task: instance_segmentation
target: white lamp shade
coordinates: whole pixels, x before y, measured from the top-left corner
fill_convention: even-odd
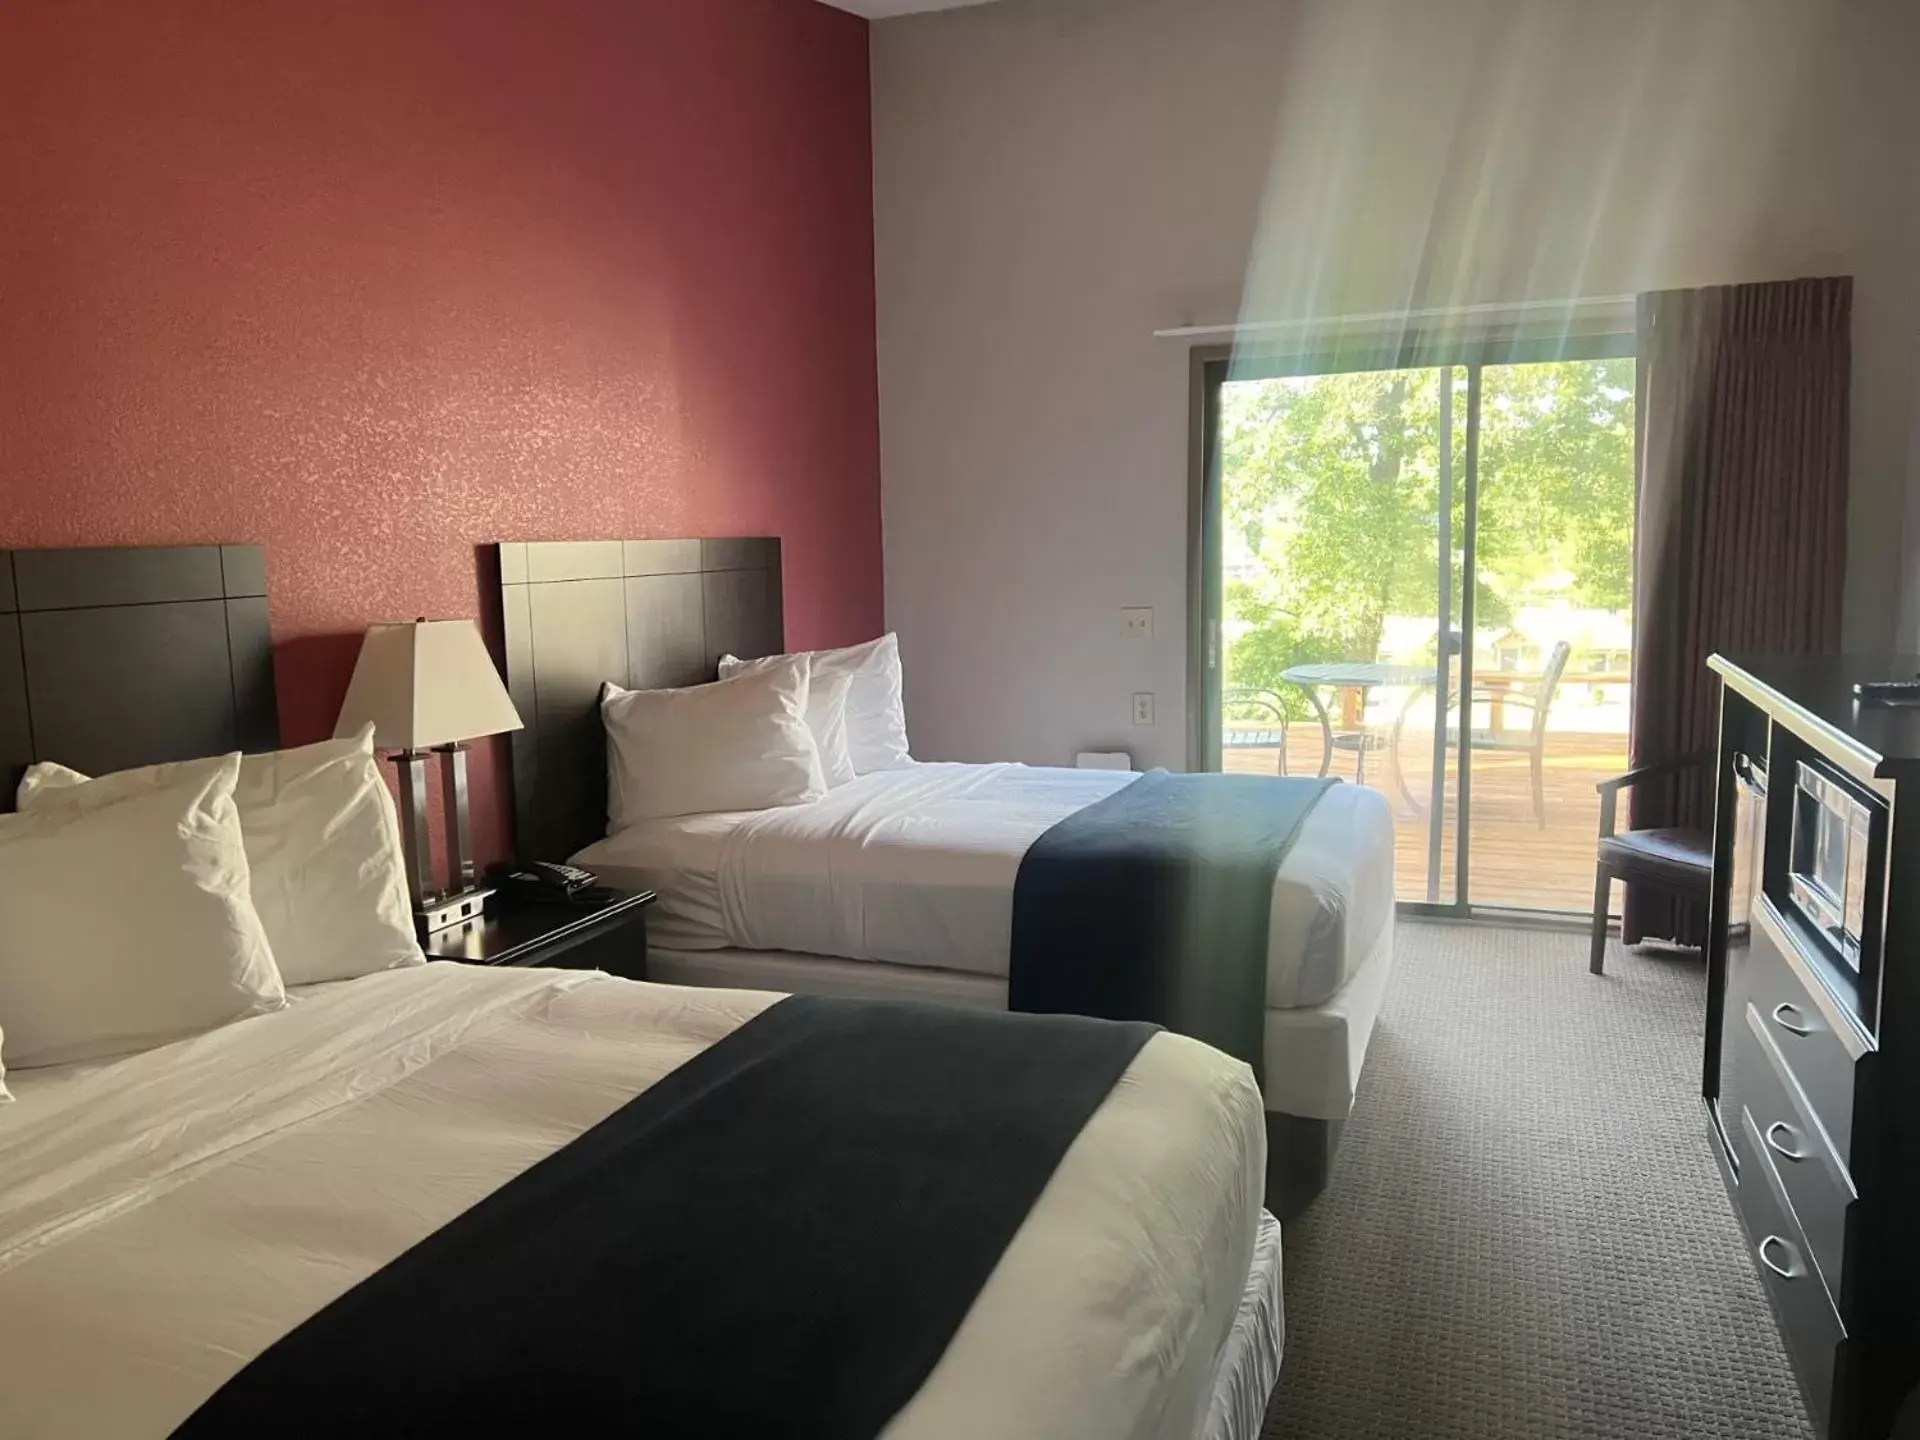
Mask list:
[[[353,736],[367,723],[374,724],[377,749],[416,750],[522,729],[522,724],[473,621],[464,619],[375,624],[366,634],[334,734],[339,738]]]

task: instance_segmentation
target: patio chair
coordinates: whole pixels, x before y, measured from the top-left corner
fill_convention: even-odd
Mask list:
[[[1355,754],[1355,784],[1366,785],[1367,756],[1371,753],[1392,752],[1395,736],[1394,727],[1375,725],[1364,725],[1358,729],[1333,732],[1330,743],[1335,752]],[[1396,780],[1403,794],[1407,793],[1404,779],[1399,778],[1396,767]]]
[[[1222,750],[1277,749],[1276,774],[1287,775],[1287,721],[1285,708],[1278,693],[1268,690],[1241,688],[1227,691],[1223,696]]]
[[[1670,776],[1707,763],[1710,757],[1703,752],[1674,761],[1638,767],[1596,785],[1601,798],[1594,907],[1591,932],[1590,973],[1603,974],[1611,884],[1615,878],[1703,904],[1711,898],[1713,838],[1705,832],[1686,828],[1652,828],[1615,832],[1619,792],[1648,779]]]
[[[1565,641],[1556,642],[1538,679],[1527,683],[1527,688],[1475,685],[1471,702],[1523,706],[1531,711],[1531,723],[1525,731],[1512,733],[1502,730],[1472,731],[1471,748],[1478,753],[1497,751],[1528,754],[1530,760],[1532,811],[1538,827],[1545,829],[1544,758],[1549,711],[1568,662],[1571,646]],[[1448,745],[1458,744],[1458,729],[1449,727]],[[1461,708],[1457,695],[1449,705],[1450,712]]]

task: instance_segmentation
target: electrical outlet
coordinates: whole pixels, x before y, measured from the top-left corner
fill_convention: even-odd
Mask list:
[[[1127,607],[1122,609],[1123,626],[1125,635],[1128,639],[1141,640],[1152,640],[1154,630],[1154,610],[1150,607]]]
[[[1154,695],[1150,692],[1138,692],[1133,695],[1133,725],[1143,727],[1152,727],[1155,721]]]

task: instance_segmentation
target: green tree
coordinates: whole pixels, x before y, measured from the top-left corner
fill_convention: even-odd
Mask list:
[[[1227,582],[1227,613],[1248,628],[1228,648],[1228,686],[1281,689],[1280,671],[1309,659],[1377,659],[1389,615],[1430,616],[1435,608],[1439,487],[1439,370],[1345,373],[1228,384],[1223,395],[1222,443],[1224,520],[1253,561]],[[1498,625],[1524,603],[1563,596],[1584,607],[1623,608],[1628,602],[1632,516],[1632,360],[1493,366],[1483,371],[1477,525],[1476,619]],[[1457,578],[1464,523],[1465,376],[1456,367],[1452,391],[1455,482],[1450,526]]]
[[[1582,607],[1623,610],[1630,604],[1634,479],[1634,360],[1612,360],[1490,367],[1483,372],[1478,532],[1479,566],[1508,603],[1564,596]]]

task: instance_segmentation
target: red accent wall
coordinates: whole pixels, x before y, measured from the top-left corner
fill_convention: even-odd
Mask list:
[[[486,613],[476,546],[498,539],[778,534],[783,537],[789,638],[796,646],[848,642],[877,634],[882,622],[867,28],[864,21],[800,0],[13,0],[0,8],[0,547],[259,541],[268,551],[283,733],[291,744],[327,735],[368,621]],[[492,744],[475,762],[476,821],[483,854],[502,845],[504,745]]]

